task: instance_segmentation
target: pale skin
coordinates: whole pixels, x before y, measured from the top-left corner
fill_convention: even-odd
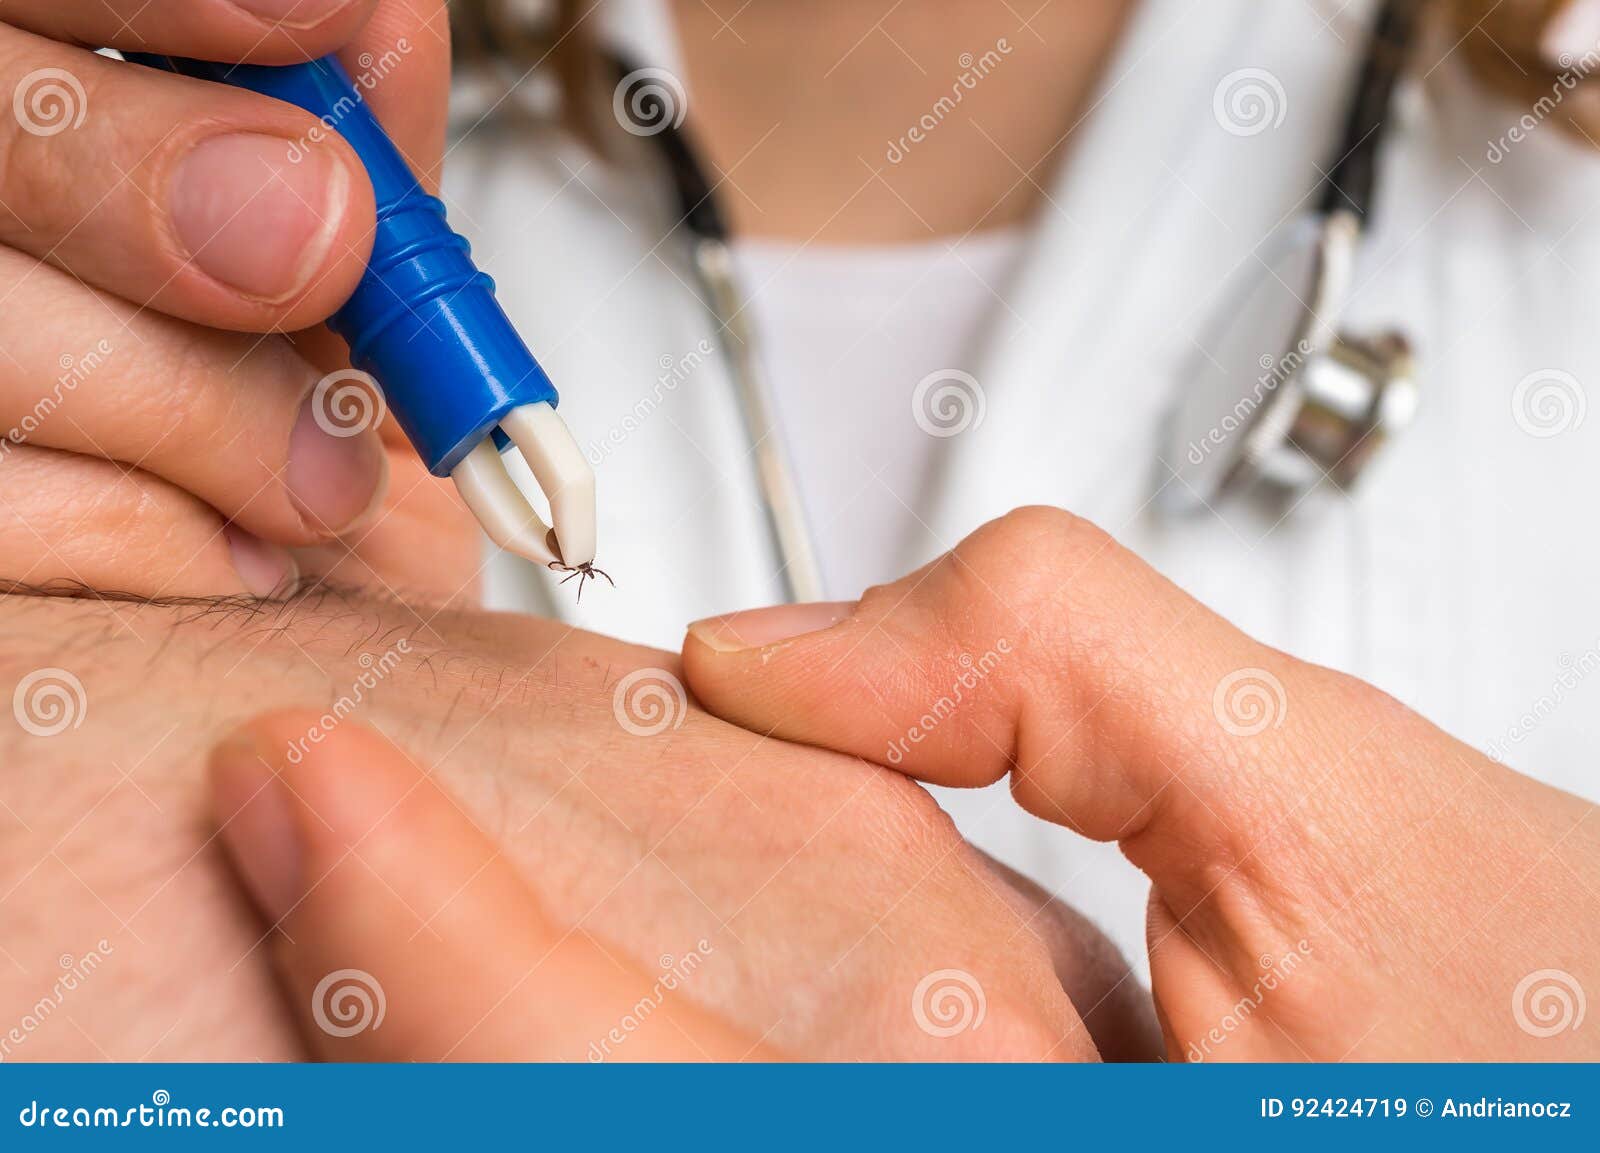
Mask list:
[[[1058,168],[1070,160],[1077,129],[1092,112],[1097,85],[1118,80],[1105,72],[1119,38],[1139,6],[1134,0],[1059,0],[1013,5],[976,1],[928,5],[832,0],[750,5],[741,0],[672,0],[673,16],[681,33],[696,134],[718,173],[729,176],[722,194],[738,233],[800,243],[881,244],[927,241],[1017,224],[1050,207],[1044,199]],[[1548,96],[1560,70],[1541,58],[1540,34],[1565,0],[1452,0],[1435,6],[1449,26],[1434,52],[1462,53],[1482,80],[1520,108]],[[962,98],[960,107],[892,166],[886,149],[946,97],[969,63],[1003,42],[1009,51]],[[1553,116],[1576,136],[1600,147],[1600,89],[1588,75]],[[1335,34],[1353,44],[1365,33],[1362,21],[1335,5],[1328,13]],[[1424,72],[1438,64],[1431,58],[1418,62]]]
[[[452,613],[426,642],[437,656],[469,654],[440,690],[416,668],[386,684],[362,716],[392,740],[347,732],[293,766],[259,755],[290,786],[313,766],[350,766],[354,825],[372,830],[419,764],[435,769],[476,825],[438,791],[396,811],[359,873],[346,860],[299,903],[269,886],[261,839],[225,836],[257,908],[240,901],[209,832],[238,816],[238,751],[209,753],[259,709],[328,704],[359,673],[351,654],[434,611],[358,601],[346,612],[292,614],[284,630],[159,608],[117,609],[6,598],[8,681],[92,649],[93,724],[7,758],[5,803],[24,831],[2,842],[13,960],[3,996],[21,1015],[56,956],[113,934],[125,976],[87,987],[69,1012],[26,1038],[29,1054],[269,1057],[340,1052],[303,1027],[305,985],[335,952],[396,975],[398,1028],[344,1050],[360,1057],[566,1056],[653,974],[658,953],[692,946],[711,911],[758,922],[661,1024],[618,1048],[648,1055],[1084,1057],[1149,1053],[1122,971],[1072,916],[970,851],[918,791],[860,760],[800,752],[694,715],[675,748],[620,742],[606,693],[621,670],[667,659],[550,627]],[[1153,880],[1152,967],[1169,1057],[1593,1057],[1591,1030],[1540,1037],[1517,1024],[1509,999],[1527,973],[1594,974],[1598,848],[1591,806],[1491,764],[1371,689],[1257,647],[1089,529],[1054,512],[1027,512],[985,529],[941,563],[850,608],[697,627],[686,646],[684,676],[713,711],[753,729],[878,760],[955,671],[940,662],[1005,634],[1019,645],[985,704],[905,751],[900,772],[971,785],[1013,772],[1017,799],[1040,817],[1122,845]],[[403,78],[371,96],[419,171],[432,179],[441,147],[445,74],[438,4],[304,4],[300,28],[281,29],[215,0],[8,4],[0,34],[0,81],[46,64],[80,73],[100,114],[61,136],[8,133],[0,273],[7,286],[0,425],[17,426],[62,365],[109,340],[114,350],[0,466],[0,550],[15,581],[74,583],[146,596],[260,594],[321,573],[428,604],[476,599],[473,527],[388,428],[331,443],[305,431],[304,402],[339,354],[307,329],[342,300],[362,267],[371,196],[336,139],[318,154],[348,177],[295,186],[299,202],[335,190],[305,224],[312,264],[280,267],[231,222],[310,169],[277,167],[244,186],[235,163],[201,196],[174,191],[186,157],[228,130],[299,140],[307,120],[238,92],[196,101],[181,81],[87,57],[81,41],[268,62],[412,39]],[[888,244],[1021,222],[1066,153],[1130,5],[1048,4],[1025,31],[990,3],[941,4],[939,20],[833,0],[742,8],[678,2],[690,85],[707,154],[738,188],[729,205],[743,233],[799,241]],[[1536,33],[1552,2],[1450,5],[1473,66],[1519,100],[1549,87]],[[908,985],[935,968],[983,971],[992,1027],[942,1042],[908,1022]],[[954,121],[887,174],[882,150],[947,86],[960,58],[1004,37],[1017,47]],[[1249,667],[1271,671],[1290,702],[1283,725],[1245,741],[1217,724],[1212,695],[1223,676]],[[339,938],[377,874],[393,898],[436,913],[437,948],[386,933]],[[487,682],[530,651],[548,654],[514,724],[499,720]],[[706,826],[658,871],[633,833],[691,815]],[[848,715],[890,653],[917,652],[918,679]],[[505,1015],[452,1041],[462,1009],[453,989],[503,990]],[[744,755],[769,794],[751,818],[718,772]],[[954,869],[934,899],[906,860],[906,838]],[[858,785],[870,803],[859,825],[807,807]],[[1243,1018],[1236,1008],[1291,951],[1305,959]],[[809,836],[839,837],[836,856],[797,882]],[[818,896],[845,890],[872,899],[818,926]],[[822,675],[862,678],[862,692],[819,699]],[[1592,134],[1588,91],[1562,108],[1574,131]],[[329,820],[306,851],[324,863],[343,826]],[[284,1010],[270,993],[268,953],[293,995]],[[776,635],[836,618],[819,636],[777,644]],[[503,945],[510,969],[484,969],[483,943]],[[250,727],[281,752],[282,716]],[[564,835],[517,840],[553,813]],[[470,865],[478,879],[443,892],[436,882]],[[219,787],[208,809],[200,777],[208,755]],[[230,668],[221,682],[190,671],[210,660]],[[788,881],[752,899],[750,876]],[[578,765],[598,740],[616,759]],[[569,1017],[539,1016],[549,998],[573,1007]],[[265,949],[260,929],[292,909]],[[628,882],[608,898],[595,873]],[[562,964],[533,965],[558,940]]]
[[[1033,4],[1019,17],[992,3],[939,4],[935,20],[917,5],[852,4],[850,0],[750,5],[734,18],[740,4],[673,0],[673,14],[682,37],[695,130],[715,171],[729,175],[723,199],[739,234],[822,244],[882,244],[912,242],[1016,224],[1032,212],[1057,163],[1067,157],[1070,130],[1085,112],[1107,58],[1135,5],[1123,0]],[[897,140],[950,90],[964,70],[960,59],[1004,50],[1003,61],[963,96],[960,111],[892,167],[885,158],[889,142]]]

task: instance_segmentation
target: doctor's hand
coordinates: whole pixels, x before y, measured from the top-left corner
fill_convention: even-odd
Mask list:
[[[1031,813],[1100,841],[1114,841],[1153,880],[1147,928],[1155,997],[1172,1059],[1597,1059],[1600,1032],[1580,1028],[1585,994],[1600,991],[1600,821],[1592,805],[1514,773],[1439,730],[1372,687],[1258,644],[1200,605],[1092,526],[1057,510],[1033,508],[990,523],[933,564],[852,604],[797,606],[741,613],[692,625],[683,653],[691,688],[710,710],[757,732],[838,749],[941,785],[983,786],[1010,774],[1014,799]]]
[[[62,583],[154,596],[268,593],[337,568],[342,580],[447,596],[471,580],[478,551],[475,531],[448,488],[430,478],[391,423],[374,428],[377,406],[336,373],[349,367],[342,344],[319,324],[347,299],[364,271],[374,225],[373,194],[362,165],[341,138],[306,112],[262,96],[95,55],[85,45],[263,64],[287,64],[337,51],[418,172],[431,181],[442,153],[449,65],[443,0],[6,0],[0,17],[0,300],[0,578],[38,586]],[[446,533],[454,547],[415,547]]]

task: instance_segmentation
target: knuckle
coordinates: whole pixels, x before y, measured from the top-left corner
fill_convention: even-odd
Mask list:
[[[4,217],[11,228],[30,231],[59,231],[79,223],[83,200],[74,193],[82,181],[83,142],[92,135],[105,139],[120,139],[131,115],[109,81],[115,74],[91,56],[19,52],[16,46],[0,54],[0,75],[5,76],[12,99],[0,121],[0,188],[4,188]]]
[[[993,542],[984,541],[1002,559],[1016,566],[1058,569],[1061,564],[1104,549],[1110,542],[1110,536],[1090,522],[1064,510],[1048,506],[1027,506],[1012,511],[992,524]]]
[[[16,487],[27,492],[27,502],[18,519],[30,528],[16,535],[25,547],[54,550],[65,547],[91,569],[103,567],[107,571],[144,572],[191,548],[194,539],[205,539],[206,518],[215,516],[184,493],[142,472],[127,473],[108,461],[86,458],[73,453],[24,446],[6,467],[16,470]]]
[[[172,531],[174,522],[184,511],[164,492],[142,483],[132,475],[106,471],[101,482],[92,490],[94,509],[93,520],[99,532],[142,550],[148,540],[163,544]],[[85,489],[84,496],[91,496],[91,490]]]
[[[810,753],[761,800],[781,803],[793,820],[792,834],[798,846],[811,842],[846,851],[862,862],[873,862],[873,872],[892,888],[922,876],[964,850],[964,841],[950,817],[924,788],[899,773],[844,755]]]
[[[963,843],[952,820],[925,789],[897,773],[873,767],[868,781],[863,785],[853,818],[893,860],[905,862],[942,860]]]
[[[907,595],[902,582],[869,586],[860,596],[856,613],[862,619],[880,621],[888,618],[893,611],[905,601]]]
[[[139,363],[131,371],[132,379],[123,401],[123,419],[166,433],[171,425],[183,440],[207,429],[207,384],[211,375],[210,338],[204,333],[154,332],[143,346]]]
[[[1064,510],[1043,505],[1019,508],[984,526],[956,547],[957,570],[970,604],[998,600],[1007,619],[1036,617],[1038,610],[1061,601],[1062,590],[1097,561],[1120,553],[1110,536],[1093,524]]]
[[[269,469],[279,466],[300,397],[310,387],[315,374],[285,339],[274,337],[247,344],[231,334],[202,331],[163,318],[160,331],[149,335],[143,349],[150,355],[130,372],[137,374],[124,394],[121,418],[125,428],[144,430],[151,452],[179,451],[211,457],[229,452],[230,470],[248,469],[257,458],[264,458]]]
[[[143,473],[126,471],[106,460],[85,460],[75,454],[47,451],[41,463],[51,495],[51,502],[62,516],[75,519],[79,531],[129,542],[163,538],[190,507],[177,498],[178,493]]]
[[[107,221],[135,215],[123,226],[137,228],[140,242],[146,229],[155,228],[153,206],[162,203],[164,191],[150,179],[162,157],[176,146],[171,141],[140,158],[146,145],[136,144],[148,130],[149,107],[129,98],[128,78],[119,73],[125,66],[87,56],[56,66],[8,54],[0,58],[0,76],[15,80],[10,107],[0,114],[0,240],[27,251],[40,252],[77,233],[87,234]]]
[[[1037,1062],[1051,1060],[1074,1062],[1095,1062],[1100,1058],[1085,1028],[1072,1028],[1065,1033],[1050,1019],[1061,1012],[1061,1006],[1044,1003],[1047,999],[1020,993],[989,996],[984,1027],[965,1034],[961,1059],[985,1063],[1002,1062]]]
[[[63,230],[65,209],[69,198],[64,195],[69,176],[64,164],[63,150],[50,139],[32,134],[13,124],[0,131],[0,187],[3,191],[5,229],[0,234],[8,240],[26,233],[54,234]]]

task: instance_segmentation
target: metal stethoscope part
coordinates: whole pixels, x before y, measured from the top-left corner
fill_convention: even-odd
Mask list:
[[[1172,474],[1160,491],[1158,507],[1177,516],[1215,507],[1221,501],[1250,492],[1292,511],[1313,489],[1327,482],[1345,491],[1357,481],[1380,447],[1409,424],[1417,408],[1418,390],[1410,340],[1398,330],[1360,337],[1341,330],[1359,248],[1375,207],[1379,154],[1395,104],[1394,95],[1421,20],[1419,0],[1386,0],[1373,26],[1341,139],[1315,210],[1281,228],[1266,244],[1260,275],[1236,289],[1204,343],[1205,354],[1183,386],[1170,414],[1163,461]]]

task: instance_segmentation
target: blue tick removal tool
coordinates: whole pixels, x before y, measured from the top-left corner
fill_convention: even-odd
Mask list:
[[[281,67],[213,63],[127,52],[128,60],[201,79],[243,88],[299,106],[342,135],[363,161],[376,194],[377,222],[369,265],[353,296],[329,320],[330,327],[349,343],[353,365],[377,380],[387,404],[432,474],[451,477],[469,508],[498,546],[581,578],[601,573],[593,567],[596,541],[595,488],[593,470],[555,410],[558,393],[494,297],[492,281],[471,262],[468,242],[447,225],[443,203],[426,194],[340,63],[332,57]],[[507,472],[499,453],[513,444],[520,450],[549,502],[553,530],[544,524]]]

